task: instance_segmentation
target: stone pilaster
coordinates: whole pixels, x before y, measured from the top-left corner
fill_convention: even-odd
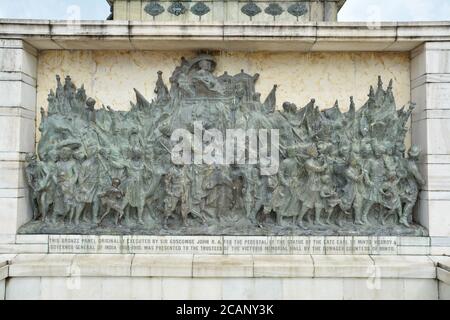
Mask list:
[[[324,4],[324,21],[337,21],[338,7],[338,2],[336,1],[325,1]]]
[[[28,199],[28,193],[24,173],[24,162],[25,154],[34,150],[35,144],[36,86],[37,62],[37,51],[22,40],[0,39],[0,163],[0,234],[15,234],[18,228],[30,219],[32,215]]]
[[[450,42],[426,42],[411,52],[411,100],[417,104],[412,119],[412,141],[421,147],[423,153],[420,160],[422,173],[427,181],[426,185],[420,195],[419,203],[417,207],[416,218],[421,224],[429,228],[430,236],[450,236]]]

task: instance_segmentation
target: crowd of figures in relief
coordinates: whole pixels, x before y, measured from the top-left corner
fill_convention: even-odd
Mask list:
[[[23,227],[21,232],[35,233],[39,232],[54,233],[68,232],[91,233],[168,234],[320,234],[423,234],[425,230],[412,222],[413,210],[420,188],[425,182],[417,167],[420,150],[414,145],[407,150],[404,142],[413,105],[397,109],[394,97],[392,79],[386,87],[379,76],[377,87],[370,87],[367,102],[358,109],[350,97],[348,111],[342,112],[337,102],[333,107],[323,110],[316,106],[314,98],[301,109],[291,102],[285,102],[277,109],[276,84],[263,102],[254,88],[259,76],[245,73],[214,75],[215,57],[203,54],[188,60],[183,57],[170,78],[170,90],[163,80],[162,73],[158,71],[154,99],[150,102],[135,89],[137,99],[129,111],[116,111],[110,106],[96,106],[96,100],[87,96],[84,87],[77,88],[69,76],[62,82],[58,75],[56,91],[49,93],[47,110],[41,109],[40,138],[35,153],[26,155],[26,173],[35,220]],[[214,128],[225,134],[226,129],[279,129],[279,170],[273,175],[262,175],[260,165],[238,164],[227,165],[175,164],[171,161],[172,134],[175,129],[182,128],[193,132],[194,121],[201,121],[205,130]]]

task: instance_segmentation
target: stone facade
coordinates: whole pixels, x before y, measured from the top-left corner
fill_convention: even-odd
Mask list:
[[[276,21],[287,23],[299,23],[321,21],[337,21],[337,15],[346,0],[321,0],[292,1],[286,0],[279,1],[258,0],[254,1],[226,0],[178,1],[119,0],[107,0],[112,8],[112,14],[108,19],[119,20],[134,20],[163,22],[204,23],[272,23]]]
[[[377,257],[367,255],[351,256],[304,256],[300,257],[282,256],[226,256],[222,257],[185,255],[181,256],[127,255],[35,255],[19,254],[0,257],[0,299],[5,298],[9,300],[24,299],[36,300],[43,299],[149,299],[153,300],[170,299],[186,300],[237,299],[260,299],[265,300],[296,299],[335,299],[339,300],[360,299],[364,300],[381,299],[403,299],[414,300],[449,299],[449,286],[448,257],[423,256]],[[1,285],[4,278],[8,278],[8,285],[5,291]]]
[[[216,73],[221,75],[225,70],[232,74],[238,74],[242,66],[248,74],[260,73],[260,79],[257,83],[257,91],[265,98],[270,92],[274,84],[278,84],[277,97],[277,108],[281,109],[282,102],[290,101],[304,107],[313,97],[320,109],[331,108],[337,99],[343,112],[348,110],[350,96],[354,96],[355,105],[362,106],[367,99],[367,89],[377,81],[376,75],[380,75],[387,83],[389,79],[394,79],[394,94],[399,109],[410,101],[410,65],[408,53],[380,52],[376,53],[358,52],[352,53],[340,52],[318,53],[286,52],[282,53],[258,52],[245,53],[241,52],[222,52],[214,54],[218,62]],[[182,56],[189,58],[195,56],[196,51],[82,51],[53,50],[39,52],[38,74],[37,107],[47,108],[47,94],[55,85],[54,75],[59,74],[63,78],[67,75],[71,76],[75,84],[79,87],[83,84],[89,95],[92,95],[99,105],[112,106],[117,110],[129,110],[131,101],[135,99],[132,93],[132,88],[136,88],[146,97],[150,99],[154,97],[154,86],[156,79],[156,71],[163,70],[163,78],[167,84],[168,79]],[[118,85],[125,90],[110,90]],[[38,113],[37,124],[41,120]],[[324,91],[323,87],[330,88]]]
[[[1,39],[0,44],[0,94],[2,98],[0,102],[0,126],[3,132],[0,136],[0,203],[1,213],[0,234],[11,234],[16,232],[17,228],[31,218],[31,211],[29,207],[28,194],[23,169],[24,154],[34,150],[35,123],[36,111],[37,51],[31,46],[21,40]]]
[[[450,143],[448,137],[450,133],[450,42],[440,42],[436,43],[425,43],[411,52],[411,90],[412,100],[418,104],[413,116],[413,124],[412,129],[413,139],[424,150],[422,160],[422,168],[427,184],[421,193],[418,208],[418,220],[430,230],[430,234],[438,236],[450,236],[450,187],[449,183],[450,163]]]
[[[294,28],[288,25],[277,27],[238,23],[220,26],[163,24],[152,22],[86,22],[74,27],[63,22],[41,21],[14,21],[0,20],[0,97],[0,123],[3,130],[0,136],[0,253],[5,253],[0,258],[0,299],[114,298],[181,299],[231,298],[308,299],[320,298],[343,299],[361,298],[450,299],[448,258],[450,254],[449,177],[447,173],[449,153],[447,140],[448,126],[450,23],[388,23],[372,30],[364,24],[327,23],[301,24]],[[126,107],[131,97],[116,95],[115,88],[136,87],[151,96],[156,68],[155,59],[162,61],[169,51],[181,50],[170,54],[162,68],[170,69],[180,53],[193,54],[198,49],[242,51],[218,54],[219,68],[231,68],[236,58],[248,60],[248,71],[266,74],[259,90],[264,94],[274,82],[286,83],[284,74],[292,70],[309,92],[314,92],[322,107],[330,106],[332,96],[346,101],[348,94],[363,100],[359,86],[365,88],[379,73],[385,78],[395,77],[399,106],[411,100],[417,104],[412,123],[412,142],[421,146],[424,155],[421,169],[428,182],[420,197],[420,202],[416,209],[416,219],[429,229],[430,238],[400,238],[396,255],[376,255],[371,252],[356,254],[319,254],[315,252],[302,255],[279,256],[263,255],[160,255],[156,258],[152,255],[130,253],[107,255],[77,253],[49,254],[49,235],[26,236],[16,235],[17,229],[31,218],[23,176],[23,156],[34,149],[36,108],[46,105],[45,96],[56,72],[63,74],[70,73],[77,82],[84,83],[100,102]],[[280,89],[280,99],[294,93],[299,104],[310,99],[292,85]],[[370,276],[379,272],[381,286],[373,288]],[[283,72],[277,73],[268,66],[272,63],[278,63]],[[128,72],[128,79],[121,83],[118,74]],[[292,59],[296,62],[294,69],[289,63]],[[138,75],[134,81],[131,70]],[[355,74],[365,74],[360,79]],[[343,84],[338,79],[348,79]]]

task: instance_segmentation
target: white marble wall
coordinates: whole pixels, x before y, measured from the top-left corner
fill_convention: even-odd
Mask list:
[[[322,299],[344,300],[359,299],[367,300],[378,299],[411,299],[415,300],[430,299],[438,299],[438,284],[436,279],[383,279],[375,286],[370,285],[366,279],[350,278],[234,278],[167,278],[87,277],[76,279],[60,277],[36,277],[26,278],[10,278],[6,295],[6,300],[73,299],[125,299],[170,300],[218,300],[253,299],[260,300],[303,299],[307,300]]]
[[[4,300],[5,298],[5,280],[0,280],[0,300]]]
[[[23,170],[23,162],[25,154],[34,150],[35,130],[37,52],[22,40],[14,40],[0,39],[0,126],[1,130],[0,139],[0,234],[14,234],[20,226],[31,218],[31,213],[29,203],[27,199],[27,190]]]
[[[418,104],[413,114],[412,133],[412,142],[419,145],[424,153],[421,159],[421,170],[427,181],[426,185],[421,193],[416,215],[419,222],[428,228],[431,236],[450,236],[450,42],[428,42],[420,46],[411,52],[411,100]]]
[[[448,284],[448,272],[436,266],[448,263],[448,257],[414,256],[302,256],[215,256],[117,255],[90,255],[20,254],[10,260],[8,284],[5,299],[150,299],[154,300],[167,299],[187,300],[230,299],[366,299],[438,299],[438,288],[441,282]]]

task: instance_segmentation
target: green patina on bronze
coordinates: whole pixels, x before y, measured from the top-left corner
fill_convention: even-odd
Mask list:
[[[371,87],[367,102],[357,111],[351,97],[348,112],[341,112],[337,102],[332,108],[320,111],[312,99],[303,109],[290,102],[283,102],[281,111],[276,110],[276,85],[263,103],[255,89],[259,74],[249,75],[243,71],[233,76],[226,73],[220,76],[214,76],[215,59],[207,54],[189,60],[183,59],[170,78],[170,90],[159,71],[155,90],[156,98],[150,103],[135,89],[137,102],[132,104],[130,111],[114,111],[110,106],[95,109],[95,100],[87,97],[84,88],[77,89],[69,77],[62,83],[58,76],[56,92],[50,92],[48,99],[48,112],[41,110],[42,118],[39,128],[42,134],[35,154],[27,155],[26,173],[34,212],[34,220],[21,228],[20,233],[134,234],[219,235],[424,235],[427,231],[412,222],[412,213],[420,187],[424,182],[417,168],[419,150],[415,145],[406,153],[404,142],[412,107],[396,110],[391,81],[385,90],[380,78],[376,89]],[[175,143],[171,138],[173,130],[181,128],[194,132],[194,121],[202,121],[205,130],[214,128],[225,135],[226,129],[278,129],[280,137],[280,163],[278,173],[271,175],[261,175],[261,165],[215,165],[197,164],[175,165],[171,160],[171,151]]]

